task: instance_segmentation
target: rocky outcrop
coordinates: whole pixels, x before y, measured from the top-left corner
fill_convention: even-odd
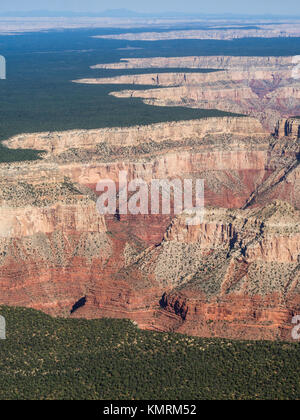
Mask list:
[[[51,180],[63,183],[65,178],[77,184],[94,188],[100,180],[109,178],[118,183],[119,171],[127,171],[129,181],[135,177],[142,178],[148,182],[152,179],[197,177],[205,180],[205,191],[207,204],[225,207],[244,207],[253,192],[272,176],[294,162],[297,157],[298,148],[297,144],[280,144],[280,140],[276,141],[265,133],[258,122],[249,118],[205,120],[192,121],[190,126],[186,123],[161,124],[146,127],[127,128],[123,134],[121,129],[97,131],[85,131],[47,134],[27,135],[14,138],[6,142],[12,147],[34,147],[38,149],[48,149],[48,153],[41,162],[7,165],[0,168],[1,178],[8,197],[15,188],[14,198],[18,193],[27,199],[28,197],[16,180],[22,178],[22,183],[47,185],[52,188]],[[45,193],[42,187],[40,192],[32,198],[32,202],[42,203],[39,197]],[[231,123],[236,135],[221,133],[230,130]],[[51,194],[55,196],[62,193],[54,188]],[[258,131],[257,135],[247,136],[247,130],[252,133]],[[285,199],[294,203],[291,197],[286,196]],[[131,146],[123,146],[131,142]],[[213,134],[219,130],[220,134]]]
[[[300,223],[298,174],[299,140],[293,136],[280,138],[270,136],[257,120],[250,118],[225,118],[118,129],[74,131],[62,133],[42,133],[17,136],[6,143],[12,147],[31,147],[48,150],[40,161],[0,165],[0,304],[24,306],[42,310],[52,315],[90,318],[105,317],[130,318],[144,328],[162,331],[174,331],[203,336],[215,336],[247,339],[290,339],[292,315],[300,311],[299,290]],[[96,184],[102,179],[110,178],[118,183],[119,171],[127,171],[129,181],[137,177],[149,182],[153,179],[204,179],[206,212],[204,219],[198,226],[187,225],[185,216],[163,215],[99,215],[96,208]],[[271,191],[276,195],[284,182],[284,200],[267,205]]]
[[[90,280],[93,276],[93,269],[101,270],[112,254],[111,241],[107,232],[105,220],[95,210],[95,203],[91,201],[80,204],[80,197],[77,203],[71,205],[61,202],[51,206],[39,207],[32,206],[22,207],[13,207],[2,204],[0,211],[0,274],[1,304],[32,307],[54,315],[61,315],[68,316],[75,302],[86,295]]]
[[[296,139],[300,139],[300,118],[290,118],[288,119],[282,119],[277,123],[275,131],[275,135],[279,138],[284,137],[288,137]]]
[[[110,280],[101,281],[101,285],[96,283],[88,295],[86,305],[72,316],[93,318],[99,316],[128,317],[138,322],[140,327],[164,331],[172,331],[210,337],[215,336],[244,339],[278,339],[291,340],[292,318],[300,310],[299,287],[299,265],[300,237],[299,212],[289,205],[282,202],[276,202],[262,209],[256,210],[233,211],[222,209],[210,209],[206,211],[205,219],[200,226],[187,226],[183,217],[173,220],[160,244],[149,248],[135,257],[131,262],[114,274],[110,271]]]
[[[122,59],[117,63],[100,64],[92,66],[91,69],[119,69],[152,68],[171,68],[214,69],[222,70],[229,69],[243,70],[251,69],[265,69],[276,68],[278,71],[291,69],[295,67],[294,57],[245,57],[223,56],[190,56],[188,57],[162,57],[140,58],[126,58]]]
[[[259,37],[263,38],[290,37],[300,37],[300,24],[298,23],[291,24],[271,25],[266,26],[262,24],[255,27],[257,28],[245,29],[241,26],[235,29],[231,28],[222,28],[212,27],[205,30],[176,30],[152,32],[125,33],[118,35],[105,35],[97,36],[94,38],[101,38],[118,39],[146,41],[168,40],[179,39],[207,39],[230,40],[240,38],[248,38],[246,37],[254,38]]]
[[[222,337],[230,339],[265,340],[278,340],[291,341],[291,321],[294,315],[299,312],[299,301],[290,304],[290,307],[297,309],[286,309],[285,304],[281,304],[280,299],[276,294],[271,296],[267,299],[261,299],[260,296],[247,297],[239,294],[226,297],[220,302],[217,301],[210,303],[200,300],[194,298],[194,292],[189,293],[166,295],[163,296],[162,305],[164,309],[160,310],[156,317],[157,330],[164,331],[165,325],[169,325],[170,330],[182,333],[205,337]]]
[[[299,154],[299,139],[296,134],[298,126],[298,122],[294,119],[279,121],[276,128],[275,134],[279,140],[274,140],[271,147],[269,165],[273,167],[274,171],[252,192],[244,207],[257,206],[261,206],[268,202],[277,199],[288,201],[298,208],[300,208],[300,177]],[[282,160],[282,165],[278,165],[278,159]],[[289,153],[290,158],[286,159]],[[276,153],[280,153],[281,157]],[[276,164],[274,159],[276,159]]]
[[[163,282],[166,290],[160,302],[161,309],[157,311],[156,326],[159,330],[168,325],[170,330],[205,336],[220,336],[229,338],[266,339],[291,339],[291,320],[293,315],[299,311],[299,272],[299,255],[300,247],[299,214],[290,206],[282,202],[276,202],[260,210],[253,210],[241,212],[216,209],[207,210],[204,223],[199,226],[187,227],[183,219],[174,221],[163,241],[155,250],[156,260],[151,254],[144,259],[142,266],[155,274],[157,280]]]
[[[270,69],[264,68],[261,69],[255,68],[247,70],[238,68],[231,71],[214,71],[207,73],[191,73],[185,72],[139,74],[135,75],[126,75],[107,78],[90,78],[74,80],[75,83],[92,84],[105,84],[138,85],[148,85],[165,87],[184,86],[188,85],[196,87],[201,84],[209,85],[208,87],[213,88],[216,83],[220,83],[220,80],[226,88],[226,84],[234,82],[240,82],[243,80],[250,80],[253,88],[254,81],[262,80],[270,84],[269,88],[276,87],[279,85],[282,79],[287,78],[286,70],[278,70],[276,73],[276,78],[270,67]]]
[[[97,214],[93,206],[67,206],[63,204],[35,212],[43,214],[39,223],[29,223],[27,209],[9,209],[17,217],[10,223],[14,229],[0,239],[1,247],[1,303],[33,307],[54,315],[92,318],[104,316],[130,318],[138,322],[140,327],[167,331],[176,331],[205,336],[218,336],[236,338],[268,339],[287,338],[292,314],[299,310],[299,295],[298,256],[300,252],[300,221],[298,212],[286,204],[278,202],[261,210],[235,211],[215,208],[206,211],[205,220],[200,226],[187,226],[183,217],[175,218],[167,229],[168,222],[157,219],[159,229],[165,224],[166,234],[158,246],[158,237],[155,233],[155,218],[107,219],[105,223]],[[152,222],[148,237],[141,234],[141,227]],[[73,311],[76,304],[84,298],[84,304]],[[79,225],[74,224],[74,219],[79,220]]]
[[[95,130],[78,130],[48,133],[37,133],[18,135],[4,142],[6,146],[13,149],[24,148],[28,148],[38,150],[44,150],[52,154],[59,154],[70,149],[91,149],[95,150],[96,146],[101,143],[107,146],[137,146],[143,143],[160,143],[167,141],[173,143],[180,142],[182,143],[188,139],[195,138],[199,140],[207,135],[230,134],[243,137],[245,134],[251,136],[256,135],[260,137],[268,137],[268,131],[264,129],[259,121],[253,118],[243,117],[225,117],[223,118],[205,118],[197,120],[162,123],[143,126],[137,126],[125,128],[111,128]]]
[[[300,82],[295,73],[297,63],[293,57],[198,57],[162,58],[158,57],[153,59],[132,59],[124,60],[119,63],[100,65],[92,68],[149,68],[154,67],[173,68],[214,69],[220,71],[207,73],[161,73],[121,76],[110,78],[76,80],[77,83],[94,84],[117,84],[150,85],[156,86],[156,89],[136,90],[136,89],[114,92],[110,93],[118,98],[131,97],[142,98],[146,104],[161,106],[180,106],[205,109],[214,109],[257,117],[269,131],[273,130],[276,122],[281,118],[300,114]]]

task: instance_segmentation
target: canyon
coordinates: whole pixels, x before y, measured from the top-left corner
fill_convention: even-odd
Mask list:
[[[141,328],[162,331],[172,331],[206,337],[219,337],[243,339],[291,340],[292,317],[300,311],[299,277],[300,257],[300,220],[299,119],[283,118],[270,130],[259,119],[249,116],[204,119],[121,128],[24,134],[11,137],[4,144],[11,149],[26,148],[45,151],[38,161],[0,164],[0,304],[29,307],[41,310],[53,316],[91,319],[101,317],[130,318]],[[149,183],[152,179],[205,179],[205,210],[203,222],[195,226],[188,225],[185,214],[131,215],[114,214],[105,216],[98,213],[96,205],[98,196],[96,185],[102,179],[111,179],[117,183],[119,171],[127,171],[129,181],[138,177]]]
[[[160,106],[177,106],[205,109],[216,109],[255,117],[271,132],[279,119],[291,117],[300,114],[300,82],[299,61],[298,57],[228,57],[213,56],[209,57],[173,57],[167,58],[159,57],[148,59],[125,59],[117,63],[94,65],[91,70],[103,69],[110,70],[153,68],[170,69],[170,73],[159,73],[127,75],[105,78],[90,78],[75,80],[76,83],[89,84],[132,85],[133,89],[114,92],[110,94],[119,98],[141,98],[145,104]],[[209,73],[189,73],[188,69],[213,69],[217,71]],[[145,89],[133,88],[139,85],[149,86]],[[186,71],[174,72],[171,68]]]

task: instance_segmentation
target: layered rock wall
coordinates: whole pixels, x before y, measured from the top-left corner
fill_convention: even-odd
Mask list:
[[[124,128],[117,128],[93,130],[78,130],[53,133],[35,133],[16,136],[4,142],[5,145],[12,149],[23,148],[28,148],[38,150],[45,150],[53,154],[58,154],[71,148],[87,148],[94,149],[97,144],[102,143],[115,146],[134,146],[142,143],[155,142],[159,143],[167,140],[174,143],[177,141],[182,142],[185,140],[193,138],[199,139],[207,135],[226,134],[241,136],[250,135],[256,136],[268,137],[268,131],[264,129],[259,121],[253,118],[245,117],[225,117],[223,118],[209,118],[196,120],[175,122],[155,124],[146,126],[139,126]]]

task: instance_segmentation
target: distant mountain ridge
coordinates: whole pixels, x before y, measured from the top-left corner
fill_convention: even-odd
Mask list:
[[[239,19],[258,19],[256,18],[265,19],[294,19],[298,16],[292,15],[286,15],[282,16],[276,15],[241,15],[229,13],[223,14],[218,14],[192,13],[168,11],[164,12],[160,12],[146,13],[134,11],[124,8],[118,9],[110,9],[100,12],[86,12],[64,11],[37,10],[25,11],[14,11],[0,12],[0,17],[74,17],[87,17],[122,18],[183,18],[216,18]]]
[[[102,12],[86,12],[64,11],[56,11],[42,10],[22,11],[18,11],[0,12],[0,16],[5,17],[142,17],[146,15],[141,13],[140,13],[126,9],[109,9]]]

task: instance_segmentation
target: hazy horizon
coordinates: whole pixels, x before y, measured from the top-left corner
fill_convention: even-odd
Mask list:
[[[193,0],[188,0],[184,2],[177,0],[163,0],[165,1],[154,0],[151,2],[142,2],[135,0],[128,0],[125,2],[121,0],[105,0],[100,2],[97,0],[86,0],[83,2],[79,0],[27,0],[26,3],[22,0],[3,0],[0,5],[0,13],[8,13],[35,12],[39,11],[54,12],[84,13],[95,14],[114,9],[127,9],[137,13],[146,14],[180,13],[187,14],[204,14],[222,15],[226,14],[239,15],[262,15],[293,16],[300,15],[300,4],[298,0],[287,0],[283,2],[280,0],[254,0],[250,3],[243,2],[243,4],[237,0],[212,0],[208,2]]]

